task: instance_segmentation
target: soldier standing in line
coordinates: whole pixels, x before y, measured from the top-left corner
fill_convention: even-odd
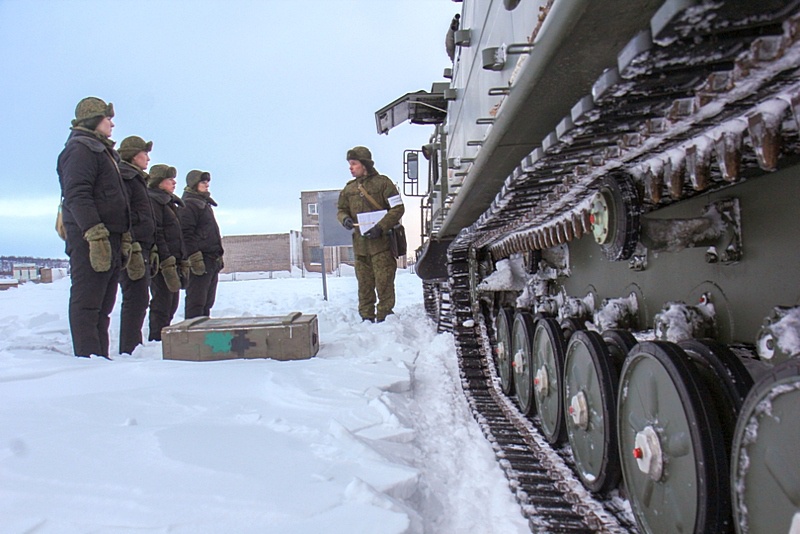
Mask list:
[[[113,127],[113,105],[95,97],[86,97],[77,104],[70,134],[63,150],[58,157],[57,171],[61,188],[63,221],[66,233],[66,252],[70,260],[71,286],[69,305],[69,322],[75,356],[88,357],[95,354],[109,359],[109,331],[110,315],[115,302],[121,265],[130,253],[130,217],[129,204],[118,166],[119,156],[113,147],[115,143],[110,138]]]
[[[186,185],[182,197],[185,207],[179,211],[180,221],[190,268],[190,274],[185,297],[185,319],[201,316],[209,316],[215,300],[219,273],[223,267],[223,251],[221,235],[212,208],[218,204],[210,197],[209,185],[211,178],[210,173],[193,169],[186,177]]]
[[[151,285],[152,298],[150,302],[149,323],[149,341],[161,341],[161,330],[170,324],[179,305],[181,282],[178,269],[185,261],[185,253],[182,233],[177,209],[184,207],[183,201],[174,194],[177,174],[175,167],[159,164],[152,167],[148,184],[148,193],[153,207],[156,229],[156,241],[160,276],[155,275]]]
[[[147,175],[146,171],[150,161],[149,153],[153,145],[152,141],[146,142],[138,136],[129,136],[120,143],[119,153],[122,160],[119,167],[129,201],[131,217],[131,235],[132,239],[131,254],[126,268],[121,271],[119,280],[122,291],[119,354],[131,354],[137,346],[142,344],[142,328],[149,301],[149,289],[151,276],[149,268],[155,245],[155,224],[153,212],[147,190]]]
[[[390,250],[388,231],[398,223],[404,213],[404,206],[400,195],[394,183],[387,177],[378,173],[375,169],[371,153],[366,147],[357,146],[347,152],[346,156],[353,179],[347,183],[339,195],[337,219],[348,230],[354,229],[358,214],[383,209],[388,211],[377,224],[362,235],[360,230],[355,231],[352,238],[355,257],[355,270],[358,284],[359,312],[362,319],[371,322],[384,320],[387,315],[392,314],[395,301],[395,290],[394,285],[397,263]]]

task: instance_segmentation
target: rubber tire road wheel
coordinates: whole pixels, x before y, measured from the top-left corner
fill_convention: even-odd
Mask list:
[[[745,401],[735,431],[733,447],[731,473],[733,496],[734,523],[738,533],[788,533],[794,521],[800,521],[800,462],[798,458],[798,445],[800,437],[800,359],[796,357],[776,365],[774,369],[756,382]]]
[[[558,322],[553,319],[545,318],[537,321],[534,331],[532,351],[533,360],[532,375],[536,377],[541,373],[546,377],[547,387],[542,387],[539,378],[534,378],[534,394],[536,401],[536,410],[539,417],[542,433],[549,443],[553,445],[562,443],[567,440],[566,429],[564,397],[564,363],[566,346],[561,328]]]
[[[613,364],[617,371],[618,376],[624,364],[624,362],[629,352],[637,343],[636,339],[629,331],[621,329],[610,329],[602,332],[602,337],[608,348],[610,357]]]
[[[623,477],[630,504],[641,532],[651,534],[670,532],[719,533],[730,531],[730,487],[724,440],[717,415],[705,385],[696,376],[696,371],[689,358],[679,346],[670,342],[654,341],[637,344],[629,353],[620,375],[617,414]],[[648,455],[636,441],[637,436],[647,436],[648,432],[655,434],[661,453],[650,456],[660,459],[661,474],[650,464],[646,473],[639,462]],[[657,451],[653,445],[648,445],[649,451]]]
[[[535,412],[533,375],[532,372],[532,356],[531,351],[532,343],[533,321],[532,315],[528,312],[520,311],[515,314],[512,330],[512,342],[511,346],[512,354],[512,365],[517,401],[521,411],[525,416],[532,416]]]
[[[753,384],[753,379],[742,362],[728,347],[721,343],[708,339],[688,339],[678,343],[694,363],[698,371],[698,375],[703,378],[707,388],[711,395],[715,410],[719,417],[729,459],[736,424],[743,404]]]
[[[576,465],[576,472],[587,489],[594,492],[606,492],[616,487],[621,477],[621,470],[617,437],[617,421],[616,406],[619,371],[612,364],[607,345],[599,333],[591,331],[578,331],[573,334],[566,348],[564,380],[564,402],[568,414],[566,420],[567,433]],[[587,410],[587,423],[585,427],[573,421],[571,405],[573,397],[581,393],[586,400]]]
[[[505,308],[500,307],[495,319],[496,350],[495,357],[495,363],[502,391],[505,395],[510,396],[514,394],[514,388],[512,359],[513,355],[512,348],[512,335],[511,331],[513,315]]]

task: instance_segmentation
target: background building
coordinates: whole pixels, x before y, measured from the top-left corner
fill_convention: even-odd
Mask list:
[[[312,272],[321,272],[322,256],[324,249],[326,271],[330,273],[338,271],[341,264],[354,265],[353,246],[322,247],[320,237],[320,224],[318,210],[318,193],[331,191],[338,192],[338,190],[327,190],[325,191],[305,191],[301,192],[303,251],[304,265],[306,270]]]
[[[223,236],[222,242],[225,252],[223,273],[242,272],[262,272],[285,271],[290,272],[296,269],[302,269],[302,237],[296,230],[288,233],[233,236]]]

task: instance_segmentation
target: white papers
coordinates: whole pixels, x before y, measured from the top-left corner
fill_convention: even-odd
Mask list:
[[[362,236],[372,228],[387,214],[387,210],[376,210],[378,211],[365,212],[357,214],[359,229]]]

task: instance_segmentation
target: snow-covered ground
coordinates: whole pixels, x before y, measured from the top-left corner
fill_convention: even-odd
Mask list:
[[[398,271],[396,315],[379,324],[360,323],[356,308],[356,282],[354,276],[328,277],[328,301],[323,300],[322,280],[318,277],[226,281],[220,284],[212,315],[219,317],[282,315],[292,311],[318,314],[321,346],[317,357],[304,361],[238,360],[215,362],[162,361],[160,343],[150,342],[129,356],[113,355],[118,344],[119,297],[111,326],[112,360],[72,358],[67,313],[69,278],[49,284],[27,284],[0,293],[0,533],[122,533],[126,532],[215,533],[520,533],[529,531],[490,448],[470,413],[461,390],[451,335],[437,333],[424,315],[420,280],[410,272]],[[182,319],[182,302],[175,322]]]

